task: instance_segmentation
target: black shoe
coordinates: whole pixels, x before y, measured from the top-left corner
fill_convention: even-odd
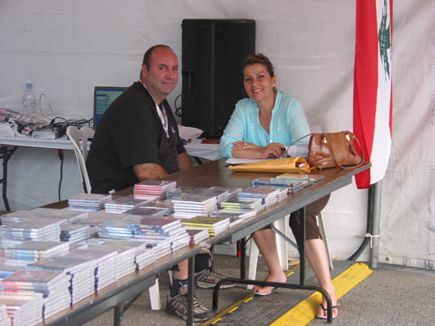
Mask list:
[[[167,298],[166,311],[171,314],[181,317],[183,320],[187,320],[188,307],[188,303],[187,286],[184,286],[179,289],[180,294],[173,297],[168,296]],[[193,320],[195,322],[208,320],[212,316],[212,312],[208,307],[201,303],[199,301],[195,296],[193,299]]]
[[[219,281],[225,278],[226,277],[218,273],[212,269],[207,269],[197,274],[195,278],[196,280],[196,284],[198,288],[207,289],[214,288],[218,281]],[[223,289],[234,287],[236,285],[233,283],[229,283],[225,282],[221,284],[220,288]]]

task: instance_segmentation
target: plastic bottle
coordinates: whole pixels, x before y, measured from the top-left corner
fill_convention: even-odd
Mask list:
[[[23,98],[23,106],[24,112],[22,113],[27,114],[36,113],[38,104],[37,98],[33,88],[33,84],[34,83],[28,82],[24,91]]]

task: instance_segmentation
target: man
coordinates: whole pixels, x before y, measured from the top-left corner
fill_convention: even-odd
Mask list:
[[[140,76],[140,81],[134,83],[112,103],[103,116],[96,130],[87,160],[87,167],[93,193],[107,193],[113,190],[117,191],[131,186],[143,180],[163,178],[169,174],[189,169],[192,165],[179,136],[176,122],[166,98],[177,85],[178,77],[178,59],[172,49],[165,45],[156,45],[147,50],[144,55]],[[167,311],[186,319],[187,315],[187,288],[188,268],[187,260],[179,264],[172,283],[166,306]],[[212,270],[209,255],[199,255],[195,259],[198,263],[195,270],[203,270],[197,279],[198,285],[202,287],[213,287],[219,279]],[[194,319],[198,321],[208,319],[210,314],[209,309],[194,299]]]

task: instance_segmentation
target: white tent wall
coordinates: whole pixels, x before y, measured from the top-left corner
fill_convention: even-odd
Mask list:
[[[98,85],[128,86],[137,79],[144,50],[153,44],[164,43],[170,45],[181,58],[181,22],[183,18],[248,18],[256,20],[256,48],[270,57],[277,71],[279,88],[293,95],[303,104],[313,130],[333,131],[352,128],[353,69],[355,36],[355,1],[343,0],[278,0],[274,1],[258,0],[158,0],[152,1],[126,0],[121,2],[113,0],[39,0],[35,1],[11,0],[0,0],[0,106],[20,110],[24,83],[33,81],[37,92],[46,94],[56,116],[71,118],[91,118],[93,103],[93,86]],[[434,269],[435,253],[435,226],[433,190],[434,154],[429,147],[430,139],[434,139],[435,101],[435,47],[434,43],[435,17],[435,3],[431,1],[400,0],[394,3],[393,73],[394,91],[394,117],[392,157],[382,186],[380,256],[381,261]],[[56,201],[60,174],[60,162],[54,150],[19,148],[10,161],[9,168],[8,196],[12,209],[25,209]],[[343,259],[352,254],[363,240],[366,224],[367,190],[358,190],[352,185],[334,193],[323,214],[332,256]],[[83,191],[72,151],[66,151],[63,170],[62,199]],[[181,80],[178,87],[169,98],[171,105],[181,92]],[[236,72],[227,78],[239,78],[240,72]],[[48,113],[47,101],[41,107]],[[367,252],[360,258],[367,259]]]

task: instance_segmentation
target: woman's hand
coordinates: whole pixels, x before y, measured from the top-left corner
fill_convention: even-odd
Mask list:
[[[265,159],[266,158],[276,158],[283,157],[284,151],[285,151],[285,147],[282,144],[278,143],[270,143],[267,147],[263,147],[263,151]]]
[[[242,141],[238,141],[233,143],[233,147],[232,149],[233,153],[233,157],[244,158],[277,158],[282,157],[284,152],[285,148],[282,144],[278,143],[272,143],[265,147],[261,147],[254,144]]]

